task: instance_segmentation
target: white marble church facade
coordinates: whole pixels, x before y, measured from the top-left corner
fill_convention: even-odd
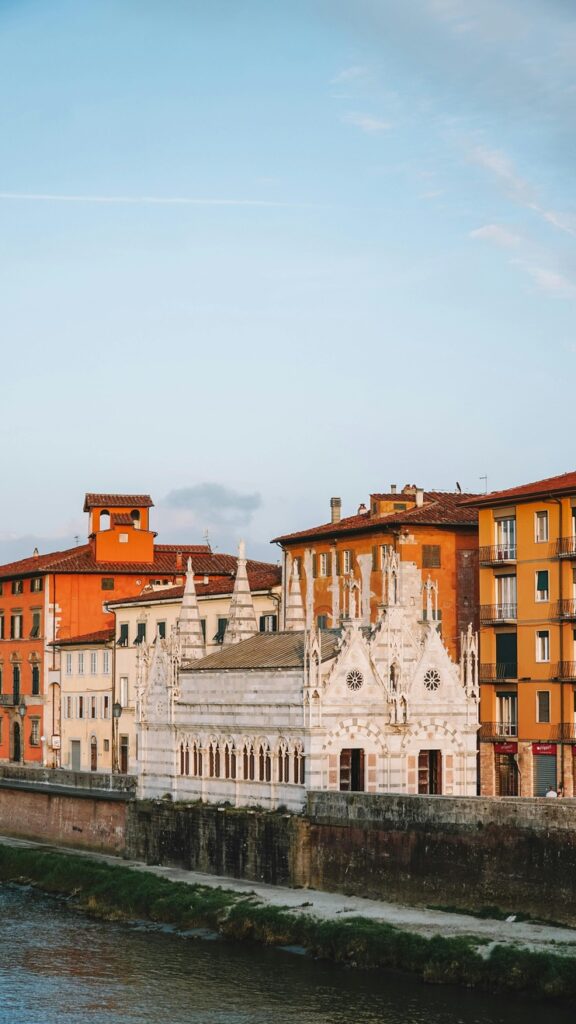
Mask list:
[[[141,755],[140,797],[157,798],[170,794],[173,799],[302,810],[308,789],[361,790],[369,792],[428,793],[476,795],[478,708],[477,638],[470,629],[462,638],[461,665],[452,662],[438,632],[434,611],[436,585],[429,579],[424,584],[417,566],[388,553],[383,570],[383,600],[377,625],[366,625],[353,582],[347,600],[348,617],[340,630],[306,631],[299,580],[295,573],[290,581],[285,632],[259,634],[241,556],[228,634],[221,651],[205,658],[192,573],[188,574],[178,630],[170,640],[157,642],[142,653],[139,676],[138,730]]]

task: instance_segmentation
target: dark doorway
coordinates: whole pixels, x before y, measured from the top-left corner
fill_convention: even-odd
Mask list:
[[[361,748],[346,748],[341,750],[340,759],[340,791],[364,791],[364,765],[365,761],[364,750]]]
[[[442,760],[441,751],[437,750],[420,750],[418,760],[418,794],[439,795],[442,793]]]
[[[92,736],[90,746],[90,765],[91,771],[97,771],[97,741],[95,737]]]
[[[127,735],[120,735],[120,761],[119,768],[121,774],[128,774],[128,763],[129,743],[129,739]]]
[[[518,796],[518,770],[514,755],[504,753],[496,754],[496,783],[497,795],[502,796]]]
[[[517,676],[517,637],[516,633],[496,633],[496,679],[515,679]]]
[[[21,728],[19,722],[14,722],[13,729],[13,736],[12,759],[15,762],[20,762],[21,758]]]

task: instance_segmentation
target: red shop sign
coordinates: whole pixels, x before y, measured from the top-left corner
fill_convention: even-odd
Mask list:
[[[502,754],[516,754],[518,750],[518,744],[515,742],[502,742],[494,744],[495,753]],[[576,746],[574,749],[575,757],[576,755]]]
[[[557,751],[557,745],[549,743],[532,743],[532,753],[536,755],[556,755]]]

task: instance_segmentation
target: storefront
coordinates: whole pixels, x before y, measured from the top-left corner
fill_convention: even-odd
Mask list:
[[[495,760],[495,770],[496,794],[500,796],[519,796],[519,778],[517,762],[518,754],[518,744],[514,742],[501,742],[494,745]]]
[[[547,791],[550,787],[557,789],[557,745],[548,743],[532,743],[533,767],[533,796],[545,796]]]

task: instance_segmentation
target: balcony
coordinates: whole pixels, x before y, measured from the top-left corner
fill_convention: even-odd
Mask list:
[[[7,694],[0,694],[0,707],[14,707],[20,705],[21,697],[20,693],[9,693]]]
[[[479,664],[479,678],[481,682],[496,682],[506,680],[517,680],[517,662],[503,662],[492,664]]]
[[[576,599],[564,599],[553,604],[551,608],[551,617],[557,619],[564,621],[576,621]]]
[[[553,667],[553,674],[552,678],[562,681],[568,680],[566,681],[576,680],[576,662],[571,662],[568,661],[556,663]]]
[[[481,546],[479,549],[479,559],[480,565],[502,565],[511,564],[516,562],[516,544],[505,543],[491,546]]]
[[[479,736],[480,740],[489,741],[494,741],[510,739],[516,739],[518,735],[518,726],[516,722],[486,722],[481,724],[479,732]]]
[[[576,536],[571,536],[569,537],[559,538],[556,543],[556,548],[555,552],[557,556],[562,559],[576,559]]]
[[[562,742],[571,743],[576,744],[576,722],[570,723],[564,723],[560,726],[561,734],[561,738]]]
[[[516,603],[505,603],[507,604],[489,605],[484,605],[480,606],[480,624],[484,625],[515,622],[517,617],[517,607]]]

